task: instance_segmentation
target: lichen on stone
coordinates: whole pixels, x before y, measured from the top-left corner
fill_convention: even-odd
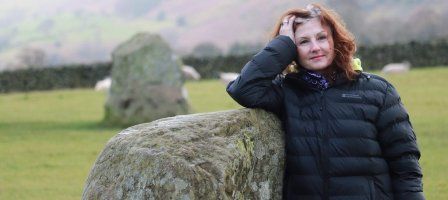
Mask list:
[[[284,161],[284,146],[283,135],[280,122],[273,114],[257,109],[242,109],[237,110],[176,116],[130,127],[111,139],[97,159],[87,179],[82,199],[281,199]]]

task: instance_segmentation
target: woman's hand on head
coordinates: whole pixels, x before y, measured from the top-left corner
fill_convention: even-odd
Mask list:
[[[290,38],[295,44],[294,34],[293,25],[296,18],[296,16],[292,15],[287,15],[283,20],[280,28],[279,35],[282,35],[290,37]]]

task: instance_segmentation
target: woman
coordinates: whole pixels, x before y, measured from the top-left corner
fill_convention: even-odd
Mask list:
[[[274,37],[263,50],[256,55],[243,68],[240,76],[228,85],[227,92],[241,105],[251,108],[261,108],[277,114],[282,120],[285,130],[286,156],[286,164],[283,199],[324,199],[341,200],[376,199],[380,200],[395,199],[405,200],[424,199],[422,191],[422,174],[418,161],[420,154],[409,118],[394,87],[381,77],[355,70],[352,61],[356,47],[352,36],[336,13],[320,5],[314,4],[304,9],[294,9],[285,13],[276,27]],[[286,69],[292,63],[297,63],[295,67]]]

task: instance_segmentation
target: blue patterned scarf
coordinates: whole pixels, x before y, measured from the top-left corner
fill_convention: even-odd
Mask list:
[[[323,90],[329,87],[330,86],[330,82],[322,75],[312,71],[304,69],[301,69],[298,75],[299,78],[310,86],[316,88],[320,90]]]

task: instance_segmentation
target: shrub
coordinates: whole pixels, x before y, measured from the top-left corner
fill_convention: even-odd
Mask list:
[[[67,88],[77,88],[94,87],[97,81],[102,79],[110,74],[111,67],[111,63],[95,63],[97,64],[85,65],[68,65],[60,67],[44,68],[39,68],[23,69],[12,71],[5,71],[0,74],[0,92],[2,93],[18,91],[48,90]]]

